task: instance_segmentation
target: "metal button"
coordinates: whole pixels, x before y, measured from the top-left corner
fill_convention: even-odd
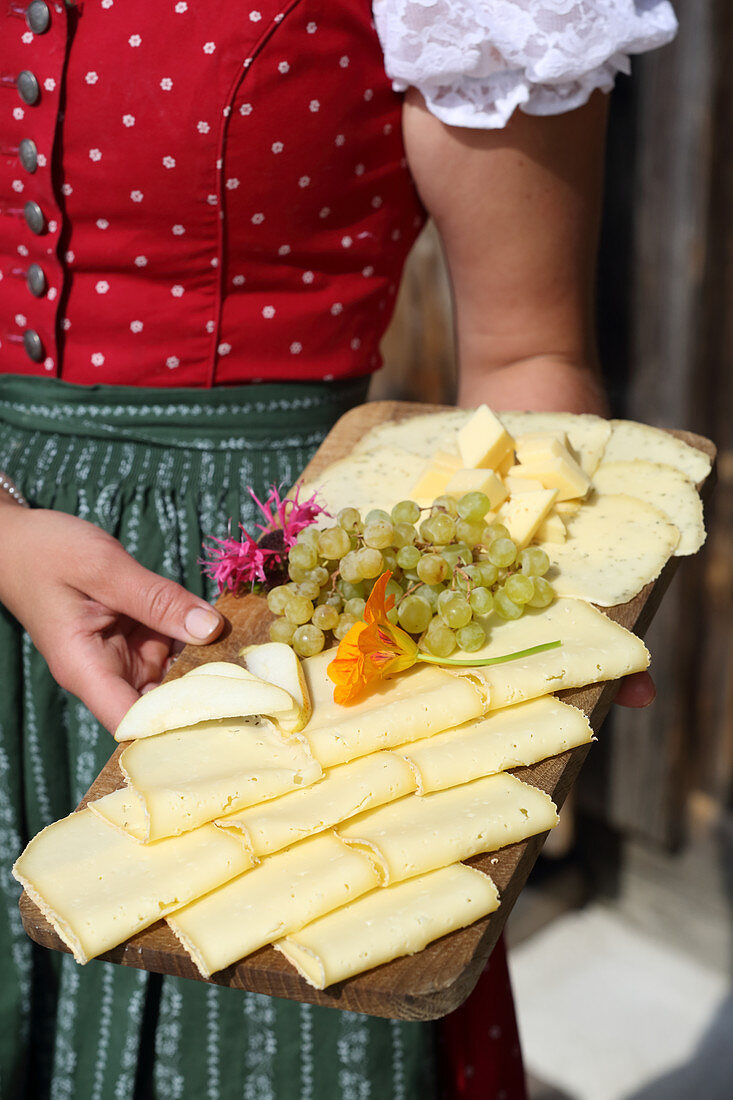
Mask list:
[[[16,84],[18,92],[22,101],[28,105],[34,105],[40,97],[40,86],[36,77],[30,70],[23,70],[18,76]]]
[[[26,222],[29,228],[34,234],[39,235],[43,233],[46,227],[46,221],[42,210],[38,203],[34,201],[27,201],[24,207],[24,214]]]
[[[26,10],[26,22],[30,30],[37,35],[43,34],[48,29],[50,22],[50,12],[46,3],[41,0],[33,0]]]
[[[47,287],[46,275],[40,265],[34,263],[29,266],[26,276],[27,286],[33,296],[40,298],[45,294]]]
[[[23,167],[27,172],[32,173],[36,171],[38,161],[37,146],[33,140],[27,138],[22,140],[19,145],[18,152],[19,158]]]
[[[23,341],[26,352],[30,359],[36,362],[41,362],[44,356],[43,344],[39,335],[35,330],[29,329],[25,329],[23,336]]]

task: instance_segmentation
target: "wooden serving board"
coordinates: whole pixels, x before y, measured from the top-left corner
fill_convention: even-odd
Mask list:
[[[437,1019],[456,1009],[472,991],[538,855],[547,833],[467,861],[491,876],[503,899],[497,912],[441,939],[414,956],[404,957],[321,991],[313,989],[273,947],[264,948],[215,975],[210,981],[215,984],[379,1016],[413,1020]],[[204,648],[186,647],[166,678],[173,679],[208,661],[235,660],[242,645],[268,641],[268,628],[272,617],[262,596],[237,597],[227,594],[216,605],[228,622],[218,642]],[[346,456],[368,430],[386,421],[404,419],[429,412],[443,411],[441,407],[399,402],[376,402],[356,407],[340,419],[305,470],[304,476],[310,482],[331,463]],[[100,957],[105,960],[156,972],[204,980],[165,922],[161,921]],[[547,792],[560,809],[591,746],[583,745],[533,766],[514,769],[513,774]],[[603,610],[614,620],[643,636],[681,559],[672,557],[658,579],[627,604]],[[558,694],[585,712],[594,730],[598,732],[620,683],[612,681]],[[41,912],[24,892],[19,905],[26,934],[41,945],[60,951],[69,951]],[[118,759],[126,744],[120,744],[78,808],[124,785]],[[678,430],[674,435],[715,458],[715,447],[706,438]],[[701,487],[703,499],[708,497],[715,481],[713,471]]]

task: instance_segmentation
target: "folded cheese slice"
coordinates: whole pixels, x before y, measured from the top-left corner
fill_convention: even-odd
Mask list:
[[[507,773],[478,779],[463,785],[421,796],[415,793],[398,801],[364,813],[338,827],[337,834],[347,842],[370,853],[383,871],[384,883],[388,885],[481,853],[494,850],[552,828],[558,821],[556,808],[548,795]]]
[[[302,786],[306,786],[320,778],[322,771],[301,735],[284,738],[274,724],[264,719],[246,718],[201,723],[186,729],[178,729],[133,742],[120,756],[120,767],[129,785],[143,802],[148,824],[146,841],[179,834],[231,811],[262,802]]]
[[[90,802],[87,807],[93,813],[135,839],[140,842],[145,842],[148,834],[148,821],[143,801],[137,793],[128,786],[124,786],[98,799]]]
[[[496,910],[499,904],[498,892],[490,878],[478,871],[458,863],[388,887],[375,890],[321,918],[276,943],[276,947],[313,987],[320,989],[402,956],[416,953],[438,938],[468,925]]]
[[[255,857],[264,857],[337,824],[363,811],[400,798],[414,790],[416,783],[412,769],[405,759],[391,752],[379,752],[331,769],[318,781],[306,789],[294,791],[260,805],[217,819],[217,826],[235,831],[245,841]]]
[[[305,661],[304,669],[314,707],[314,716],[303,732],[316,759],[326,768],[381,750],[430,735],[478,716],[486,711],[488,693],[484,685],[472,683],[471,690],[456,690],[454,679],[442,669],[424,666],[384,682],[360,702],[347,706],[336,704],[333,699],[333,682],[326,676],[326,668],[336,651],[332,650]]]
[[[423,794],[445,789],[483,776],[502,772],[515,767],[532,764],[592,740],[593,732],[582,711],[549,695],[496,711],[438,735],[394,750],[414,767],[418,783],[418,791]]]
[[[13,874],[54,927],[80,964],[115,946],[167,914],[247,870],[253,862],[241,842],[210,824],[182,836],[143,846],[86,808],[50,825],[34,837],[14,865]]]
[[[196,902],[178,910],[167,922],[205,978],[212,974],[375,887],[379,881],[378,872],[370,858],[345,844],[331,832],[305,840],[268,858],[255,868]],[[216,830],[225,836],[225,830]]]
[[[490,711],[561,690],[617,678],[649,667],[649,654],[641,640],[583,600],[560,597],[543,610],[527,610],[520,619],[498,623],[495,616],[486,621],[491,635],[486,645],[472,655],[477,658],[494,657],[555,640],[561,640],[561,647],[495,666],[474,667],[470,670],[455,670],[457,676],[468,676],[486,685],[490,693]]]

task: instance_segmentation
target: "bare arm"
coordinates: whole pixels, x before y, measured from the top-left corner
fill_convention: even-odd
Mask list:
[[[428,112],[419,93],[411,88],[405,99],[403,122],[409,164],[421,196],[436,223],[444,245],[454,292],[459,364],[459,405],[472,406],[484,401],[496,408],[549,409],[606,413],[606,404],[599,380],[593,321],[596,252],[602,185],[606,99],[597,93],[584,108],[556,116],[536,117],[516,111],[505,130],[474,130],[446,126]]]

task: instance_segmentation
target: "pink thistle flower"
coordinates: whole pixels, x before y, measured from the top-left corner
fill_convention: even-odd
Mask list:
[[[304,502],[299,499],[302,484],[297,484],[292,498],[281,498],[278,487],[272,486],[264,503],[259,500],[252,489],[249,489],[250,494],[267,520],[267,525],[255,524],[263,534],[273,531],[282,531],[285,544],[288,549],[293,546],[300,531],[313,523],[318,516],[326,511],[317,502],[316,492]]]

